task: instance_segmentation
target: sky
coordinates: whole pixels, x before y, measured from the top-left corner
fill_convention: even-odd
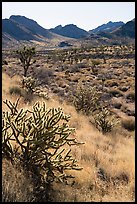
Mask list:
[[[53,28],[59,25],[66,26],[64,25],[70,24],[74,24],[78,26],[78,27],[88,31],[108,22],[111,21],[113,22],[122,21],[125,23],[135,18],[135,2],[2,2],[2,19],[8,18],[12,15],[21,15],[33,20],[37,21],[38,24],[47,29]]]

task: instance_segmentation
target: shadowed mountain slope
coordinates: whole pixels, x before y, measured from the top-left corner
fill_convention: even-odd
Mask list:
[[[63,27],[60,25],[54,28],[48,29],[51,31],[57,34],[68,37],[73,38],[79,39],[80,38],[85,37],[89,35],[88,32],[83,29],[80,28],[73,24],[70,24],[66,25]]]
[[[13,15],[8,19],[16,21],[18,23],[23,26],[24,26],[29,29],[32,33],[34,35],[40,35],[47,38],[51,38],[54,37],[54,34],[53,34],[46,29],[41,26],[35,21],[31,19],[27,18],[24,16],[16,15],[18,16]]]
[[[107,22],[109,23],[103,24],[94,29],[90,30],[89,29],[89,33],[93,33],[96,34],[100,32],[110,32],[123,25],[125,24],[121,21],[117,22],[108,21],[110,22]]]
[[[129,21],[125,24],[119,28],[115,30],[112,32],[111,33],[116,35],[117,36],[122,37],[126,37],[135,38],[135,19],[134,19],[130,21]]]

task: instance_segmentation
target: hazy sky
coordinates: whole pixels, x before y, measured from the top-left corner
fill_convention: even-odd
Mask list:
[[[81,28],[82,28],[88,31],[89,30],[93,29],[102,24],[106,23],[110,21],[116,22],[117,21],[123,21],[124,23],[135,18],[135,2],[2,2],[2,19],[7,18],[8,18],[12,15],[22,15],[34,20],[37,21],[38,24],[47,29],[52,28],[56,26],[61,24],[63,26],[67,24],[74,24]]]

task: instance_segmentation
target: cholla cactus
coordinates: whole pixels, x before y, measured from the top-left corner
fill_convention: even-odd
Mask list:
[[[99,113],[95,115],[94,114],[95,124],[98,130],[99,129],[104,134],[111,131],[114,126],[119,123],[119,119],[118,121],[114,116],[114,114],[112,117],[110,112],[107,108],[103,107]]]
[[[26,92],[33,93],[34,91],[34,89],[36,85],[36,80],[30,76],[31,77],[23,77],[24,84],[24,88],[28,91]]]
[[[43,98],[47,100],[49,100],[49,95],[47,91],[48,90],[41,90],[41,88],[36,90],[35,91],[35,95],[39,95],[38,96]]]
[[[92,113],[97,110],[99,105],[101,94],[101,92],[97,91],[97,89],[94,85],[94,87],[87,86],[82,85],[82,84],[80,81],[77,87],[76,93],[74,94],[74,98],[73,102],[77,111],[81,111],[87,115],[91,114]]]
[[[68,147],[72,145],[77,145],[83,143],[78,143],[74,137],[70,138],[69,136],[75,135],[75,129],[69,128],[68,123],[70,116],[64,114],[61,108],[46,108],[46,104],[44,102],[41,104],[38,102],[35,103],[31,110],[23,110],[25,109],[18,110],[17,106],[19,102],[13,103],[7,100],[3,102],[9,107],[9,111],[3,112],[2,119],[2,153],[13,161],[17,160],[21,161],[26,168],[34,173],[35,172],[36,176],[39,176],[42,181],[46,181],[48,183],[59,180],[60,181],[67,181],[67,177],[68,178],[73,176],[66,174],[66,170],[78,170],[80,169],[77,164],[76,160],[72,158],[71,151]],[[13,140],[15,145],[13,147]]]

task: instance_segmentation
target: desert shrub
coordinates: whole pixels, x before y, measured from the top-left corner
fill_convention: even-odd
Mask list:
[[[51,78],[54,77],[54,73],[53,70],[46,68],[40,68],[36,71],[35,76],[35,78],[39,80],[37,81],[44,82],[46,84],[50,83]]]
[[[131,108],[126,105],[123,105],[121,108],[121,112],[122,110],[125,114],[126,112],[126,115],[131,116],[135,116],[135,108]]]
[[[2,59],[2,65],[8,65],[8,62],[7,61]]]
[[[98,68],[96,66],[92,66],[91,69],[92,69],[92,73],[96,75],[98,74]]]
[[[78,82],[80,78],[79,76],[74,76],[71,80],[74,82]]]
[[[112,128],[120,122],[115,118],[115,116],[111,114],[111,113],[106,107],[102,107],[99,113],[95,114],[94,116],[95,124],[96,128],[104,134],[108,133],[106,132],[111,132]]]
[[[122,94],[121,91],[114,88],[112,89],[110,89],[109,92],[112,96],[116,97],[120,97],[123,96],[123,92]]]
[[[37,89],[36,91],[35,89],[34,95],[36,95],[43,98],[47,100],[49,100],[49,95],[47,91],[43,91],[42,89]]]
[[[127,115],[130,116],[134,116],[135,118],[135,109],[134,108],[132,109],[128,108],[126,112]]]
[[[109,86],[110,84],[110,87],[118,86],[118,82],[114,81],[113,81],[111,82],[110,82]]]
[[[99,104],[101,95],[101,92],[97,91],[97,88],[95,86],[93,87],[86,85],[82,85],[81,81],[79,84],[78,82],[77,88],[75,93],[73,93],[74,95],[73,99],[73,103],[77,111],[81,111],[85,114],[88,115],[92,113],[93,112],[98,109]]]
[[[23,94],[22,89],[21,88],[17,86],[14,86],[9,88],[9,93],[12,95],[13,94],[22,96]]]
[[[124,92],[125,92],[130,88],[126,86],[122,86],[124,87],[119,87],[120,90]]]
[[[111,80],[109,80],[109,79],[105,81],[105,86],[108,87],[110,86]]]
[[[126,95],[126,99],[130,100],[132,102],[136,101],[135,100],[135,92],[130,92]]]
[[[23,97],[24,102],[25,104],[29,104],[34,100],[35,96],[35,94],[25,91]]]
[[[130,118],[131,119],[123,119],[121,122],[122,127],[123,127],[129,131],[134,131],[135,129],[135,120]]]
[[[92,60],[92,66],[91,67],[93,74],[96,74],[94,75],[98,74],[98,69],[97,65],[101,64],[100,63],[100,61],[98,60]]]
[[[68,70],[66,70],[65,73],[66,76],[70,76],[70,71]]]
[[[38,187],[42,186],[48,191],[52,182],[67,182],[68,178],[74,178],[73,176],[68,174],[66,171],[71,170],[79,170],[81,169],[78,165],[76,160],[72,158],[70,146],[79,144],[74,137],[70,138],[69,136],[75,134],[75,128],[69,128],[68,123],[70,116],[64,114],[61,108],[52,108],[48,109],[45,103],[41,104],[37,102],[33,105],[32,110],[23,110],[25,109],[18,110],[18,99],[15,104],[7,101],[7,100],[3,102],[9,107],[9,111],[3,112],[2,119],[2,155],[10,159],[13,163],[20,162],[23,167],[27,172],[31,172],[38,188]]]
[[[69,72],[74,73],[81,71],[80,70],[78,66],[78,64],[74,64],[76,65],[71,65],[69,68]]]
[[[78,63],[77,65],[79,69],[87,68],[87,64],[83,62],[82,63]]]
[[[129,107],[125,104],[123,104],[121,108],[121,111],[125,113],[127,112],[128,108]]]
[[[92,60],[92,65],[95,66],[99,65],[100,63],[100,61],[98,60],[94,60],[96,59]]]
[[[113,105],[114,108],[119,109],[121,108],[122,104],[119,102],[114,102]]]

